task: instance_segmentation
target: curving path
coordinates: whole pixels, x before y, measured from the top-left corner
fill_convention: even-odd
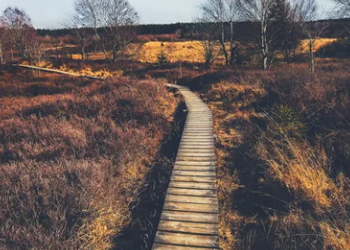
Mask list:
[[[188,114],[179,150],[169,186],[158,229],[152,250],[182,250],[186,249],[191,250],[220,249],[218,242],[218,202],[216,192],[216,175],[213,130],[213,118],[210,109],[193,93],[186,87],[168,84],[168,87],[177,88],[184,98],[188,109]]]
[[[167,192],[166,198],[152,250],[196,250],[215,249],[219,250],[218,221],[218,202],[216,192],[216,175],[214,145],[213,130],[213,118],[210,109],[193,93],[186,87],[168,84],[168,87],[178,89],[184,98],[188,109],[188,114],[172,176]],[[49,72],[74,76],[84,77],[92,79],[104,80],[102,78],[78,75],[57,70],[46,69],[23,65],[12,65],[33,70],[41,70]]]

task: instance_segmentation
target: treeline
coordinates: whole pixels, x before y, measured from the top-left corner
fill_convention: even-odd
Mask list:
[[[193,38],[192,32],[197,23],[184,23],[162,24],[148,24],[138,25],[131,27],[136,34],[137,35],[152,35],[173,34],[177,33],[181,35],[182,38]],[[328,27],[324,31],[321,37],[328,38],[342,38],[346,37],[346,32],[344,32],[344,27],[350,23],[350,18],[343,18],[341,19],[333,19],[323,20],[319,21],[328,23]],[[259,30],[258,23],[256,22],[235,22],[234,25],[235,32],[237,37],[244,40],[249,39],[252,35],[252,31],[258,34]],[[37,29],[37,34],[42,37],[48,36],[57,38],[61,37],[70,36],[74,36],[74,29],[66,28],[60,29]],[[98,28],[99,32],[102,33],[104,28]],[[229,29],[229,24],[228,22],[224,25]],[[93,33],[93,29],[89,28],[90,32]]]

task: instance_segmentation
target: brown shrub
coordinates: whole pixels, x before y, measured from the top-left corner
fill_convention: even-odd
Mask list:
[[[172,119],[177,103],[164,86],[152,81],[138,81],[122,78],[109,80],[102,82],[85,80],[54,77],[52,82],[48,79],[29,78],[28,82],[22,82],[20,75],[12,74],[12,92],[2,93],[0,102],[0,248],[13,249],[76,249],[81,248],[104,249],[112,248],[113,243],[112,239],[130,223],[131,213],[129,206],[137,198],[156,159],[164,138],[170,132]],[[25,86],[32,86],[32,81],[41,86],[46,86],[46,90],[34,95],[29,95]],[[5,89],[10,86],[4,79],[2,83]]]
[[[213,110],[215,119],[215,132],[218,138],[216,146],[220,208],[220,221],[221,245],[223,249],[316,249],[347,249],[350,244],[350,202],[349,142],[349,83],[350,75],[347,69],[348,62],[327,62],[319,66],[316,74],[310,74],[304,65],[283,66],[264,72],[253,69],[241,70],[229,70],[209,72],[186,83],[197,89]]]

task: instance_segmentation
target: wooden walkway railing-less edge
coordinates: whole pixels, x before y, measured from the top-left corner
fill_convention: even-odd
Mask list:
[[[216,174],[213,129],[213,118],[210,109],[193,93],[186,87],[168,84],[168,87],[178,89],[184,98],[188,110],[188,114],[177,157],[168,190],[160,221],[153,246],[152,250],[190,250],[219,249],[218,220],[218,203],[216,191]]]

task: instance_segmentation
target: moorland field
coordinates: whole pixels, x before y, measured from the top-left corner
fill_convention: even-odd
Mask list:
[[[345,250],[350,248],[350,42],[343,30],[343,21],[331,21],[311,38],[300,34],[288,46],[272,44],[266,68],[259,41],[259,32],[247,36],[246,24],[236,24],[237,39],[220,41],[203,35],[211,33],[207,25],[201,37],[183,23],[170,32],[172,26],[140,26],[144,32],[128,33],[128,44],[117,51],[98,40],[93,29],[32,30],[25,54],[21,55],[20,46],[1,45],[2,32],[9,32],[12,28],[0,28],[0,184],[0,249],[150,249],[176,154],[184,116],[182,97],[176,92],[168,92],[165,82],[187,86],[205,102],[214,114],[215,146],[219,205],[220,247],[225,250]],[[98,77],[102,80],[92,80],[19,68],[17,64],[29,65]],[[224,51],[233,57],[228,66]]]

